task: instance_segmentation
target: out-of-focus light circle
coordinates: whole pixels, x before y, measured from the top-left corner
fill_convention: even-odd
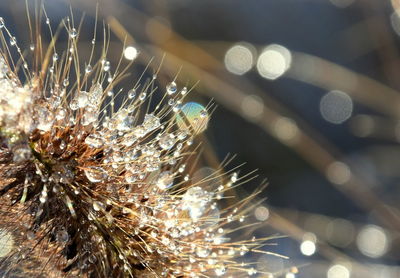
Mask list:
[[[335,264],[328,269],[327,274],[327,278],[350,278],[350,270],[346,267],[344,266],[339,264]]]
[[[289,50],[283,46],[275,44],[273,44],[266,47],[262,52],[258,58],[257,63],[257,69],[260,75],[266,79],[275,80],[281,76],[290,68],[292,60],[292,56]]]
[[[230,72],[237,75],[242,75],[247,72],[252,68],[254,61],[253,52],[248,45],[244,44],[236,44],[227,50],[225,55],[224,62],[226,69]]]
[[[293,273],[287,273],[285,276],[285,278],[295,278],[295,274]]]
[[[255,209],[254,214],[257,220],[262,221],[264,221],[268,219],[269,215],[269,209],[264,206],[259,206]]]
[[[129,46],[125,48],[124,53],[124,57],[128,60],[132,60],[136,59],[138,55],[138,51],[135,47],[131,46]]]
[[[387,252],[389,245],[389,240],[388,236],[384,230],[380,227],[375,225],[365,225],[360,232],[357,237],[357,246],[361,253],[369,257],[373,258],[377,258],[383,256]]]
[[[286,143],[291,143],[295,142],[295,139],[298,138],[299,132],[296,122],[289,118],[284,117],[280,117],[278,118],[277,118],[273,125],[273,130],[275,134],[278,138]]]
[[[14,247],[14,242],[13,237],[10,233],[3,230],[0,230],[0,258],[7,256],[13,249]]]
[[[263,112],[264,106],[263,102],[261,98],[255,95],[247,95],[243,100],[241,104],[241,106],[242,114],[252,119],[256,119],[260,118]]]
[[[354,226],[350,221],[343,219],[338,218],[331,221],[326,226],[326,236],[328,241],[334,245],[343,248],[348,246],[353,241],[355,233],[355,230]]]
[[[375,126],[374,120],[373,120],[371,116],[367,115],[358,115],[353,117],[350,123],[350,127],[354,135],[361,137],[366,137],[372,134],[374,130]]]
[[[304,256],[310,256],[314,254],[316,250],[316,246],[314,242],[310,240],[306,240],[302,242],[300,246],[300,250]]]
[[[331,3],[337,7],[341,8],[345,8],[349,6],[355,2],[355,0],[330,0]]]
[[[335,161],[328,166],[326,171],[326,175],[329,181],[335,184],[339,184],[340,185],[344,184],[350,180],[351,176],[351,172],[349,167],[344,163],[339,161]]]
[[[334,124],[340,124],[344,122],[350,118],[353,110],[353,102],[349,95],[341,91],[334,90],[328,93],[321,98],[320,105],[320,111],[323,118],[327,121]]]
[[[314,233],[307,233],[305,234],[304,234],[302,243],[300,245],[300,250],[302,254],[306,256],[310,256],[314,254],[316,251],[316,245],[315,243],[317,239]]]

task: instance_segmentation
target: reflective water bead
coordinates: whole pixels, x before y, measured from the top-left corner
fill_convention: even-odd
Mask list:
[[[175,136],[172,134],[171,134],[165,133],[167,134],[163,134],[159,140],[159,144],[162,149],[167,150],[171,149],[175,143],[176,141]]]
[[[168,94],[171,95],[176,93],[177,91],[177,86],[175,82],[173,81],[167,85],[166,88]]]
[[[104,181],[107,177],[108,176],[106,171],[102,168],[100,167],[92,166],[85,169],[84,172],[89,181],[95,183]]]
[[[79,108],[78,101],[77,97],[75,96],[71,101],[69,105],[70,109],[73,110],[77,110]]]
[[[73,27],[70,31],[69,36],[70,34],[70,38],[76,38],[78,33],[77,34],[77,30],[74,28]]]
[[[109,61],[105,61],[103,66],[103,70],[106,72],[108,72],[110,70],[111,66],[110,62]]]
[[[186,95],[188,91],[187,87],[183,87],[181,91],[180,90],[181,95]]]
[[[5,24],[4,18],[2,17],[0,17],[0,29],[3,28],[4,28]]]
[[[83,108],[87,106],[89,101],[88,93],[86,91],[82,91],[78,94],[77,99],[78,107],[81,108]]]
[[[226,273],[226,269],[224,265],[222,264],[220,264],[216,266],[215,269],[215,273],[217,276],[221,276],[225,274]]]
[[[183,130],[190,130],[195,133],[199,133],[203,131],[207,128],[209,118],[206,109],[201,105],[197,103],[193,102],[188,102],[182,106],[180,112],[176,114],[176,122],[179,128]]]
[[[92,71],[92,67],[90,64],[86,66],[85,71],[87,74],[91,72]]]
[[[135,98],[136,94],[136,90],[134,89],[132,89],[128,91],[128,98],[131,99]]]
[[[165,171],[161,173],[160,174],[156,182],[157,187],[162,190],[168,189],[168,188],[172,186],[174,178],[172,173],[169,171]]]
[[[146,114],[144,119],[143,126],[145,129],[147,133],[148,133],[156,129],[160,126],[160,119],[152,114]]]
[[[11,46],[15,46],[16,44],[16,39],[14,36],[10,38],[10,44]]]

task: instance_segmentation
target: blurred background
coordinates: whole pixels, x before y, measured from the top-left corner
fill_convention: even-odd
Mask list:
[[[253,210],[246,221],[260,221],[264,224],[254,232],[258,237],[280,234],[288,237],[273,240],[262,249],[291,257],[287,259],[264,255],[256,257],[256,268],[270,274],[260,274],[259,277],[303,278],[307,277],[348,278],[400,278],[400,144],[400,0],[201,0],[47,0],[44,5],[50,20],[57,25],[68,13],[71,4],[76,22],[85,14],[80,40],[81,50],[89,53],[98,2],[99,25],[109,24],[111,36],[109,56],[111,63],[115,65],[122,54],[125,60],[135,59],[132,78],[139,75],[152,57],[149,74],[163,62],[159,77],[160,84],[166,84],[179,72],[177,80],[178,86],[192,86],[198,82],[189,98],[207,105],[211,98],[218,105],[203,139],[207,160],[221,161],[229,154],[237,154],[232,166],[245,162],[239,173],[244,174],[257,169],[257,177],[238,189],[238,197],[250,195],[266,178],[269,185],[258,198],[267,200]],[[0,13],[18,39],[29,38],[24,0],[0,1]]]

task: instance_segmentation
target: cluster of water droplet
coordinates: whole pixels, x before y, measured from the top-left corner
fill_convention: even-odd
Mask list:
[[[179,88],[174,80],[165,87],[165,103],[161,102],[153,111],[149,112],[143,108],[150,95],[149,85],[128,90],[120,108],[114,109],[113,81],[115,76],[111,72],[111,63],[104,58],[92,67],[88,62],[83,73],[85,80],[92,74],[96,76],[91,86],[69,86],[68,69],[61,66],[68,61],[73,61],[77,50],[71,47],[63,58],[54,52],[46,77],[46,88],[34,77],[23,87],[4,58],[0,57],[0,112],[1,134],[12,150],[14,163],[33,163],[36,172],[27,174],[21,200],[22,204],[30,196],[28,187],[35,183],[40,188],[34,210],[36,219],[46,215],[45,210],[55,203],[51,198],[57,198],[65,204],[71,218],[89,229],[82,231],[82,238],[96,238],[85,243],[85,252],[93,253],[89,260],[82,255],[81,268],[85,268],[103,258],[95,253],[103,249],[106,240],[96,232],[99,228],[111,232],[107,238],[110,246],[118,246],[117,260],[129,275],[133,275],[132,262],[139,262],[150,273],[157,273],[158,277],[191,277],[222,276],[244,268],[236,265],[232,258],[245,254],[254,243],[244,242],[228,244],[230,229],[224,226],[234,221],[243,222],[244,214],[236,208],[220,212],[217,203],[237,180],[237,173],[210,186],[204,186],[206,178],[195,181],[186,167],[194,136],[207,128],[209,116],[206,108],[199,103],[182,101],[189,90],[185,87]],[[66,226],[55,230],[54,239],[65,244],[73,239]],[[69,28],[69,40],[76,40],[79,32],[74,28]],[[16,46],[15,38],[11,37],[10,46]],[[0,28],[4,28],[4,21],[0,17]],[[252,268],[248,274],[254,274]]]

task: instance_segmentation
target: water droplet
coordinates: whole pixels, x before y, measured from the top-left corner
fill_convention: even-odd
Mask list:
[[[77,98],[78,106],[79,108],[83,108],[87,106],[89,101],[88,93],[84,91],[82,91],[78,94]]]
[[[167,85],[166,88],[168,94],[171,95],[176,93],[177,91],[177,86],[175,82],[173,81]]]
[[[48,18],[46,18],[46,24],[49,25],[50,23],[50,19]]]
[[[105,181],[108,176],[106,171],[102,168],[100,167],[92,166],[85,169],[84,172],[89,181],[90,181],[94,183]]]
[[[110,62],[109,61],[105,61],[103,66],[103,70],[106,72],[108,72],[110,70],[111,66]]]
[[[167,150],[171,149],[175,143],[176,141],[175,136],[172,134],[163,134],[159,140],[159,144],[162,149]]]
[[[93,134],[90,134],[90,135],[86,137],[85,142],[88,145],[95,148],[99,148],[103,146],[103,141],[100,137]]]
[[[86,66],[85,71],[86,73],[90,73],[92,71],[92,67],[90,64]]]
[[[69,235],[67,231],[63,229],[63,230],[58,231],[56,234],[56,240],[61,243],[65,243],[68,242],[69,238]]]
[[[11,46],[15,46],[16,44],[16,39],[14,36],[10,38],[10,44]]]
[[[5,24],[4,18],[2,17],[0,17],[0,29],[3,28],[4,28]]]
[[[195,133],[199,133],[203,131],[207,128],[209,118],[206,109],[201,105],[197,103],[193,102],[188,102],[182,106],[180,112],[176,114],[176,122],[179,128],[183,130],[187,130],[192,131]]]
[[[136,94],[136,90],[134,89],[132,89],[128,91],[128,98],[131,99],[135,98]]]
[[[220,264],[216,266],[215,269],[215,273],[217,276],[221,276],[225,274],[226,273],[226,269],[224,265],[222,264]]]
[[[162,190],[164,190],[169,188],[172,186],[174,178],[172,173],[169,171],[165,171],[161,173],[160,174],[156,182],[157,187]]]
[[[71,110],[77,110],[79,108],[78,103],[77,97],[76,97],[72,99],[69,105]]]
[[[188,91],[187,87],[183,87],[180,93],[182,94],[180,95],[186,95]]]
[[[182,201],[182,205],[183,209],[188,210],[190,215],[193,220],[197,220],[204,212],[208,203],[211,201],[212,193],[209,192],[204,190],[200,187],[199,186],[195,186],[188,189],[186,193],[183,196]]]
[[[77,37],[77,33],[78,34],[76,29],[74,28],[73,27],[70,31],[69,36],[70,34],[70,38],[72,38],[72,39]]]
[[[54,53],[53,56],[53,61],[57,61],[59,57],[57,53]]]
[[[156,129],[160,126],[160,122],[159,118],[155,116],[152,114],[146,114],[145,117],[143,124],[144,130],[145,128],[146,133],[148,133]]]

